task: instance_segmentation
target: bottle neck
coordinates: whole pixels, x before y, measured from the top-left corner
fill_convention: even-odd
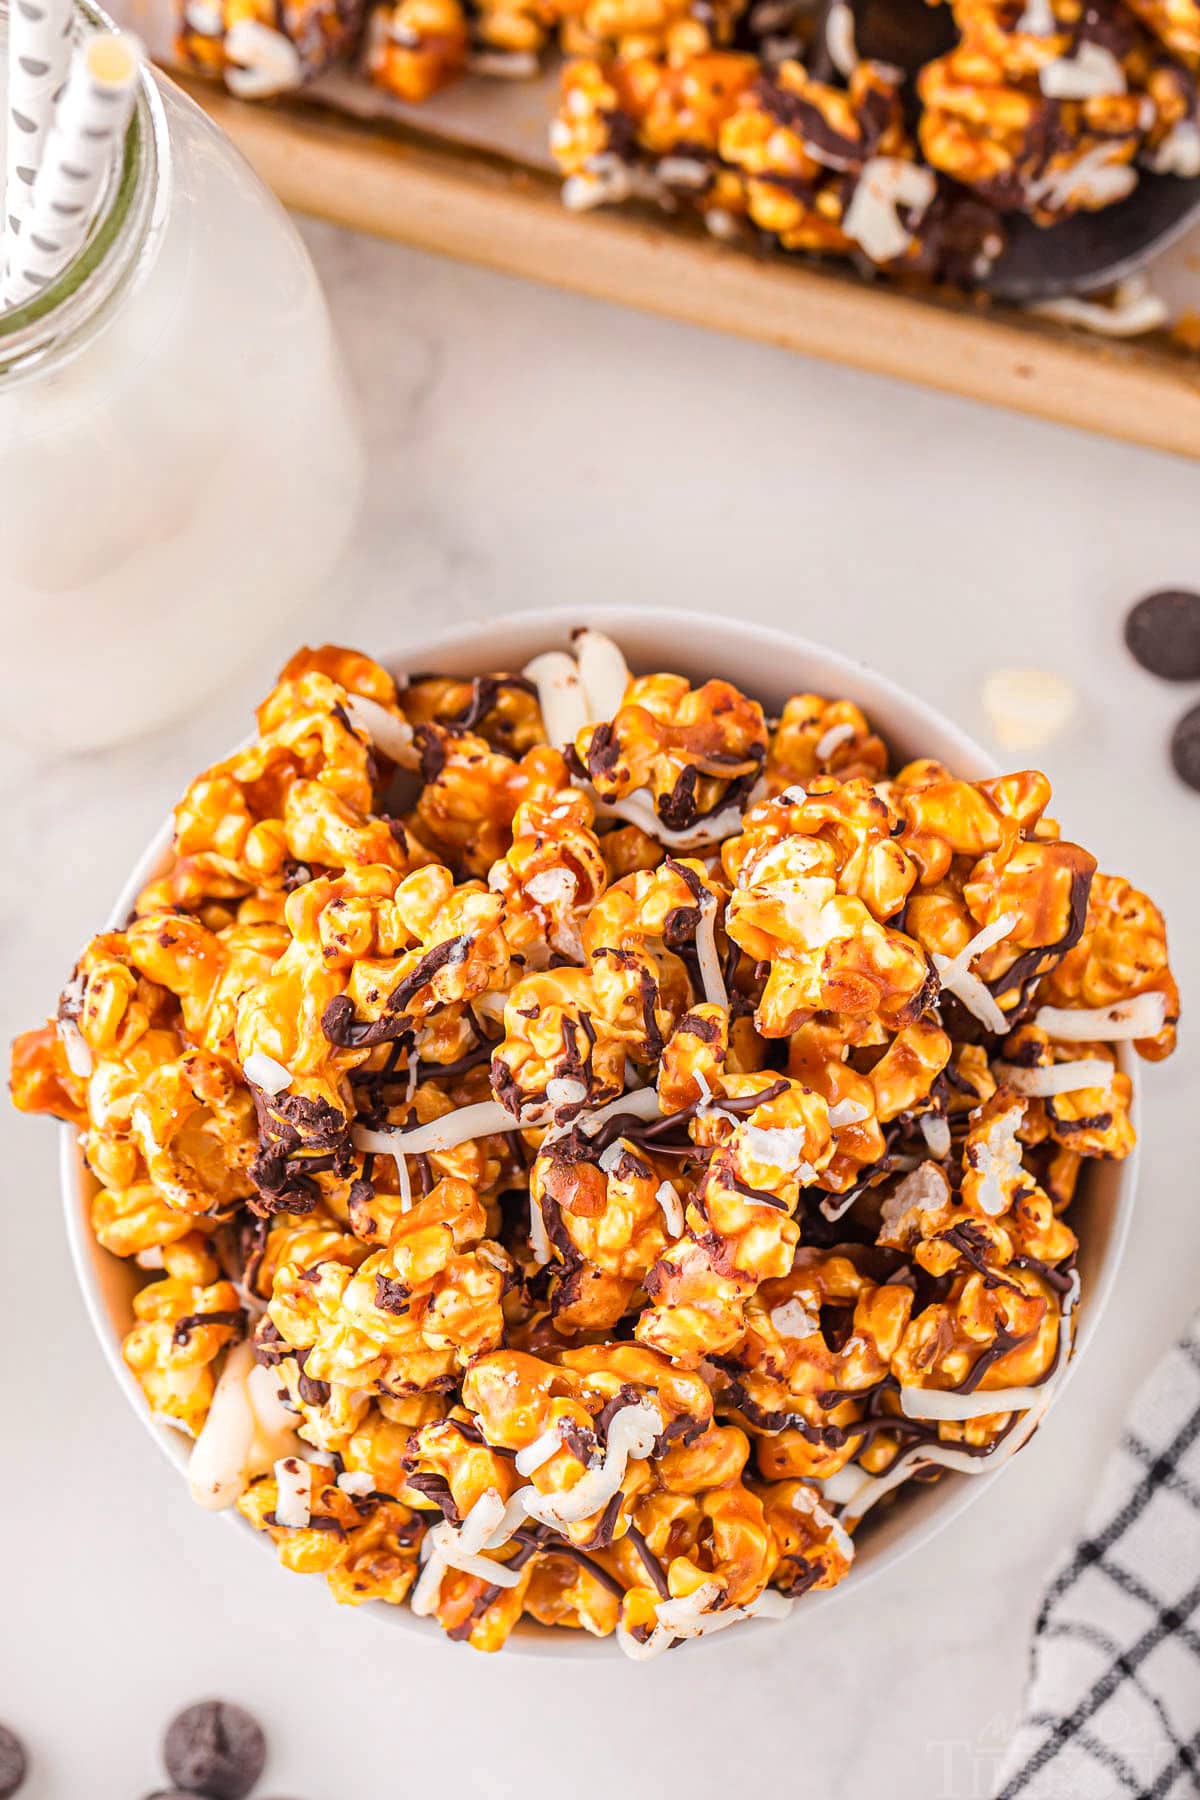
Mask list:
[[[0,400],[15,378],[46,369],[69,356],[100,327],[118,305],[132,281],[155,228],[165,215],[169,162],[167,124],[160,93],[148,68],[142,70],[136,102],[121,156],[115,160],[83,247],[55,280],[24,305],[0,311]],[[94,29],[116,30],[112,20],[91,0],[75,0],[75,36]],[[9,0],[0,0],[0,50],[7,56]]]

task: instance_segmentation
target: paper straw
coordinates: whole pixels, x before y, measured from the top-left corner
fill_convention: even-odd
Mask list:
[[[5,214],[9,231],[16,230],[29,205],[36,172],[53,115],[55,100],[65,80],[69,63],[72,14],[71,0],[12,0],[8,23],[8,71]]]
[[[76,46],[35,181],[30,206],[18,234],[9,236],[4,299],[12,307],[30,299],[57,277],[84,244],[98,195],[121,146],[134,101],[143,52],[140,41],[129,34],[91,33]]]

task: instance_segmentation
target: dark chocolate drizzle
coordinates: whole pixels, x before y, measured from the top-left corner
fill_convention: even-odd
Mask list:
[[[338,1048],[364,1048],[384,1043],[411,1032],[412,1022],[406,1011],[408,1005],[443,967],[459,965],[468,958],[472,942],[471,934],[462,934],[438,944],[424,954],[390,994],[379,1018],[373,1021],[357,1020],[353,1003],[346,994],[329,1001],[322,1015],[322,1027],[328,1040]]]
[[[420,1471],[406,1474],[406,1487],[423,1495],[437,1506],[445,1520],[457,1528],[462,1522],[462,1516],[445,1478],[437,1473]]]
[[[183,1316],[175,1323],[172,1334],[172,1342],[175,1347],[182,1347],[189,1343],[193,1330],[205,1327],[235,1327],[240,1329],[244,1323],[244,1313],[239,1307],[235,1309],[196,1313]]]
[[[441,721],[451,731],[457,733],[475,732],[495,706],[502,692],[507,689],[537,698],[536,685],[524,675],[478,675],[471,683],[471,698],[458,712],[445,716]]]
[[[654,1587],[662,1599],[669,1599],[670,1593],[665,1573],[642,1533],[637,1527],[631,1524],[626,1533]]]
[[[321,1192],[313,1176],[326,1171],[348,1178],[354,1171],[354,1154],[348,1118],[325,1100],[284,1093],[271,1096],[257,1088],[253,1090],[259,1125],[259,1149],[248,1171],[258,1193],[248,1203],[252,1211],[264,1216],[280,1213],[304,1215],[315,1210]]]

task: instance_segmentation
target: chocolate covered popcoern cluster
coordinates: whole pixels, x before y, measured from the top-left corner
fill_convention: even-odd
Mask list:
[[[509,79],[535,77],[556,47],[564,53],[559,110],[550,127],[550,148],[564,179],[563,200],[574,209],[635,200],[701,219],[713,234],[752,246],[849,258],[865,270],[964,287],[985,282],[1005,246],[1008,218],[1021,214],[1043,227],[1126,199],[1144,172],[1200,176],[1200,0],[930,0],[931,19],[914,34],[911,5],[889,24],[874,0],[371,0],[305,0],[282,9],[255,0],[181,0],[177,52],[185,64],[223,77],[238,95],[256,97],[298,87],[339,60],[352,62],[369,82],[404,102],[420,102],[467,72]]]
[[[1081,1298],[1071,1204],[1089,1159],[1126,1157],[1135,1142],[1120,1040],[1153,1062],[1172,1050],[1178,1006],[1161,915],[1150,900],[1058,831],[1045,775],[1027,770],[972,783],[927,757],[898,764],[855,703],[795,693],[776,717],[725,680],[630,674],[615,643],[590,630],[518,671],[400,678],[350,649],[300,650],[259,709],[254,740],[194,780],[176,811],[172,853],[125,923],[88,943],[48,1024],[15,1044],[15,1101],[74,1126],[94,1182],[91,1221],[98,1244],[146,1272],[122,1352],[156,1418],[191,1436],[190,1486],[204,1507],[237,1507],[293,1571],[322,1571],[339,1601],[404,1603],[480,1650],[499,1649],[520,1619],[611,1635],[632,1659],[791,1605],[848,1575],[861,1521],[906,1481],[992,1470],[1029,1439],[1062,1380]]]

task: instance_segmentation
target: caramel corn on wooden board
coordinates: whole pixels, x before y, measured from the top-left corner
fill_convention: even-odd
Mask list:
[[[574,291],[1179,454],[1200,458],[1200,359],[1162,333],[1132,343],[1102,339],[998,306],[898,291],[843,270],[763,258],[714,242],[700,229],[668,218],[608,210],[578,215],[561,206],[556,182],[544,169],[393,121],[359,121],[310,98],[247,105],[206,83],[176,77],[230,136],[287,206],[348,226]]]

